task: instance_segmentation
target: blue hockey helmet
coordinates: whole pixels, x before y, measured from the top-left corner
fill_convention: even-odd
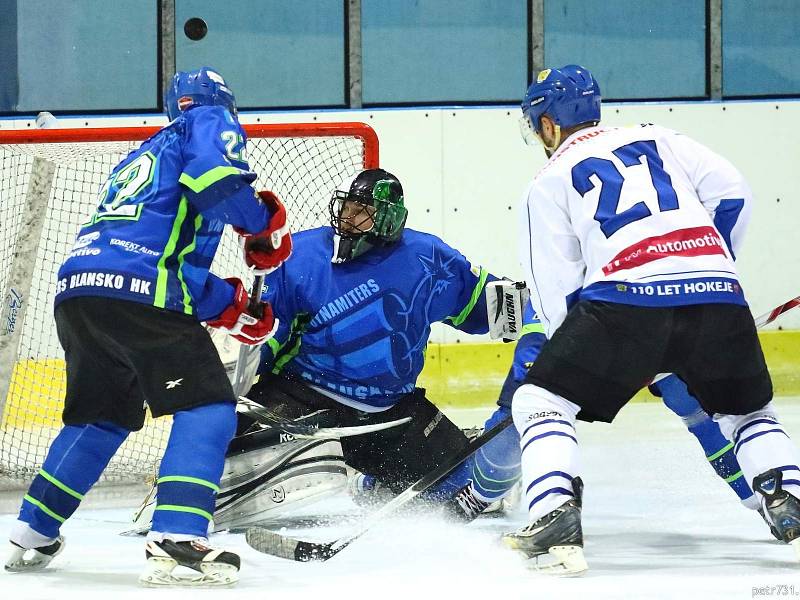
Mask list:
[[[546,114],[560,127],[571,127],[579,124],[599,121],[601,113],[601,95],[599,85],[588,70],[578,65],[567,65],[557,69],[545,69],[539,73],[535,82],[531,84],[527,91],[521,106],[524,118],[530,128],[537,134],[541,134],[541,116]]]
[[[165,94],[164,103],[165,110],[170,120],[174,120],[183,112],[193,106],[201,105],[210,106],[214,105],[223,106],[235,115],[237,111],[235,97],[220,74],[209,67],[203,67],[193,71],[179,71],[173,77],[172,82]]]

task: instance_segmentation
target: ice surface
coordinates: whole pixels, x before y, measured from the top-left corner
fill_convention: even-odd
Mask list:
[[[62,529],[68,540],[65,550],[44,574],[0,574],[0,589],[5,599],[98,598],[121,600],[146,597],[285,600],[298,599],[414,598],[487,599],[703,598],[800,597],[800,567],[791,548],[774,541],[758,515],[742,507],[730,489],[715,476],[698,445],[672,413],[659,404],[631,404],[613,425],[579,424],[578,431],[584,467],[585,492],[584,527],[589,573],[578,579],[552,579],[529,571],[518,557],[495,543],[500,533],[524,525],[526,515],[522,511],[500,518],[485,518],[467,526],[449,525],[429,515],[409,515],[378,526],[326,563],[301,564],[261,555],[247,547],[241,534],[217,535],[213,543],[241,552],[243,562],[240,585],[230,590],[144,590],[135,583],[144,559],[142,539],[116,535],[129,527],[130,515],[139,498],[130,497],[129,508],[82,508]],[[326,542],[348,532],[363,515],[343,496],[306,508],[286,523],[288,534]],[[777,401],[778,410],[789,433],[800,442],[800,399]],[[464,425],[477,424],[490,409],[452,412],[452,417]],[[0,535],[5,539],[16,515],[0,514]]]

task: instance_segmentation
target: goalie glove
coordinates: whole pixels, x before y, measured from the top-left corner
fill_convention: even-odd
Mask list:
[[[502,339],[505,343],[521,338],[523,326],[523,311],[530,298],[530,293],[524,282],[512,282],[505,279],[488,283],[485,290],[486,296],[490,338],[495,339]]]
[[[292,253],[292,243],[290,231],[288,226],[286,208],[276,195],[270,191],[259,191],[258,196],[268,209],[271,216],[267,227],[261,232],[254,234],[249,233],[239,228],[234,228],[241,237],[245,261],[248,266],[252,268],[255,275],[265,275],[277,269]]]
[[[257,345],[265,342],[274,335],[280,322],[274,317],[271,305],[267,302],[260,301],[253,307],[248,307],[249,301],[248,295],[241,280],[234,278],[227,278],[227,282],[234,286],[234,295],[232,304],[225,309],[216,319],[208,321],[207,325],[224,331],[246,345]]]

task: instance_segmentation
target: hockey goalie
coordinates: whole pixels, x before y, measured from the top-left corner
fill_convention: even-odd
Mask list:
[[[357,496],[381,490],[388,494],[398,494],[468,445],[467,435],[449,420],[417,385],[432,324],[437,321],[471,335],[490,331],[486,287],[500,280],[436,236],[404,227],[407,215],[401,181],[384,169],[367,169],[338,185],[329,202],[331,224],[295,234],[293,256],[285,265],[266,276],[263,299],[270,302],[280,324],[273,339],[248,360],[222,360],[232,366],[231,380],[239,383],[240,395],[252,378],[243,371],[261,374],[247,396],[279,421],[278,427],[264,428],[252,410],[240,413],[238,434],[230,447],[214,517],[214,529],[230,529],[273,520],[301,503],[319,499],[343,489],[347,481],[345,463],[359,474],[351,481]],[[430,491],[429,497],[463,520],[471,520],[509,490],[495,490],[489,495],[476,495],[466,466]],[[300,439],[286,434],[294,425],[372,429],[368,435],[350,435],[336,439]],[[496,480],[515,482],[518,459],[511,439],[511,476],[498,472]],[[502,308],[508,304],[503,294],[491,293]],[[226,352],[237,358],[237,349]]]

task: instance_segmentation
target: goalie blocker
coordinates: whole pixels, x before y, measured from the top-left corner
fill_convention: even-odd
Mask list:
[[[505,342],[517,340],[521,337],[523,325],[523,311],[530,298],[530,293],[524,282],[513,282],[506,280],[500,280],[487,283],[485,292],[486,296],[490,338],[495,339],[501,339]]]

